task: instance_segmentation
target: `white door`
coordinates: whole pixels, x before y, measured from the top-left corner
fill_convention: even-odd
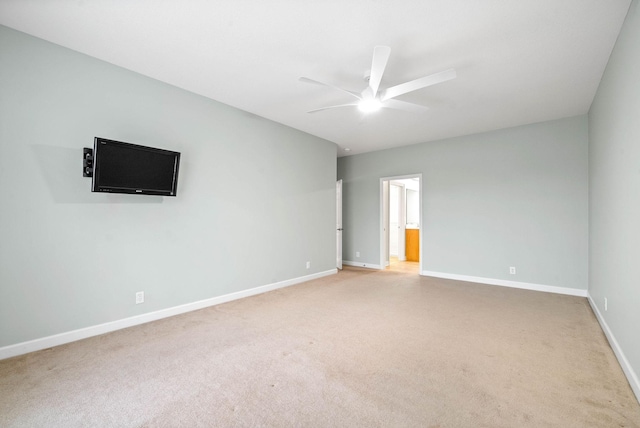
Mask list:
[[[390,187],[389,182],[390,181],[386,180],[382,182],[382,207],[383,229],[384,238],[383,241],[381,263],[382,269],[389,265],[390,256],[389,251],[390,245],[389,222],[390,207],[389,200],[389,193]]]
[[[336,265],[338,269],[343,269],[342,258],[342,234],[343,230],[342,221],[342,180],[338,180],[336,184],[336,238],[337,244],[336,253],[337,257],[336,261]]]
[[[391,256],[399,257],[399,225],[400,221],[399,202],[400,187],[392,183],[390,187],[389,198],[389,254]]]
[[[390,255],[396,256],[399,261],[406,261],[405,240],[406,217],[405,210],[405,185],[397,182],[391,182],[390,189],[389,206],[390,210],[389,217],[389,251]]]
[[[398,261],[406,261],[406,189],[405,185],[399,185],[398,188],[399,191],[398,196],[398,245]]]

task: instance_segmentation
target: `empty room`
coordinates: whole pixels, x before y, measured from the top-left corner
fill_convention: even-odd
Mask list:
[[[0,0],[0,426],[5,427],[534,427],[640,427],[640,121],[640,0],[406,1],[152,1]]]

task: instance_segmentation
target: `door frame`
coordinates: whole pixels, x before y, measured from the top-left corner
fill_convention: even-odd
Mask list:
[[[337,269],[342,270],[343,266],[343,246],[343,223],[342,200],[342,193],[343,183],[342,179],[336,181],[336,265]]]
[[[388,245],[386,241],[389,220],[388,216],[384,217],[385,209],[388,213],[389,205],[389,198],[384,199],[384,183],[404,179],[419,178],[419,183],[418,191],[419,199],[419,217],[420,221],[419,234],[419,273],[421,276],[424,269],[423,262],[423,231],[424,227],[422,206],[423,202],[422,189],[423,191],[423,180],[422,173],[409,174],[394,176],[381,177],[379,181],[379,215],[380,221],[379,232],[380,254],[379,265],[381,269],[385,269],[386,265],[386,254],[388,251]]]

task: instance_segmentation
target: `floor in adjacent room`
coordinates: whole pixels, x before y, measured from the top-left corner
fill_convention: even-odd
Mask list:
[[[390,256],[389,265],[386,270],[397,272],[406,273],[410,273],[418,275],[420,271],[420,263],[417,261],[399,261],[398,256]]]

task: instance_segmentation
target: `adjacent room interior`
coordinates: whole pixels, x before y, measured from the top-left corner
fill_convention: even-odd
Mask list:
[[[381,206],[383,222],[381,232],[381,246],[383,250],[382,263],[387,270],[420,274],[420,233],[421,203],[420,175],[413,177],[402,177],[390,178],[381,180],[381,189],[382,193]]]
[[[341,5],[310,2],[212,2],[184,5],[138,1],[119,7],[106,2],[26,2],[0,1],[0,425],[5,426],[640,426],[640,310],[640,264],[640,122],[640,0],[611,1],[437,2],[408,1],[404,7],[366,0]],[[179,153],[173,187],[160,193],[134,188],[111,192],[92,183],[85,155],[99,138]]]

